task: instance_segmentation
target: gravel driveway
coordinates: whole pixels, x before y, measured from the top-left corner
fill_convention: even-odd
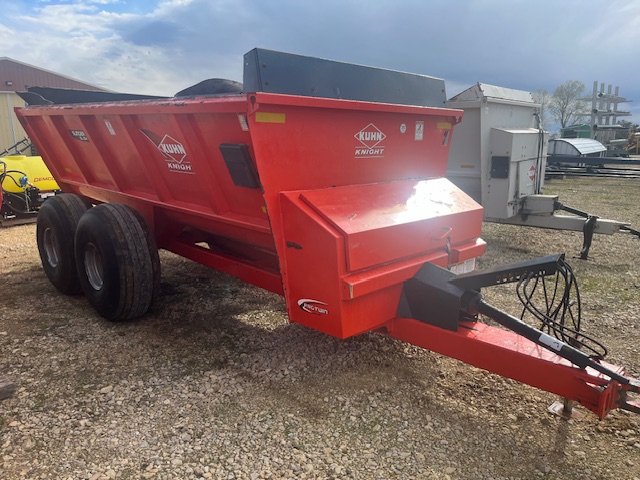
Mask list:
[[[34,225],[0,229],[0,375],[16,383],[17,393],[0,404],[0,479],[192,479],[317,479],[340,478],[365,479],[640,479],[640,416],[614,411],[601,422],[589,412],[568,421],[548,413],[546,409],[557,397],[374,333],[341,341],[297,325],[288,325],[282,298],[162,251],[162,294],[152,313],[137,321],[115,324],[100,319],[82,297],[62,296],[49,284],[42,271],[35,244]],[[637,256],[640,240],[624,235],[595,238],[589,262],[572,259],[582,287],[587,328],[610,346],[610,361],[625,365],[630,373],[640,377],[640,262]],[[581,234],[486,224],[484,236],[491,246],[482,266],[564,251],[573,256],[580,250]],[[589,181],[572,179],[552,182],[549,189],[558,191],[567,204],[594,209],[595,213],[640,224],[640,212],[630,196],[638,184],[632,180]],[[507,309],[516,296],[506,288],[487,296]],[[610,189],[617,191],[617,199],[607,200]]]

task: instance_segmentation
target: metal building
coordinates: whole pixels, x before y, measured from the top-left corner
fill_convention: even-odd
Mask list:
[[[562,138],[558,139],[553,139],[549,141],[548,150],[548,155],[569,155],[576,156],[603,157],[608,149],[600,142],[596,140],[588,138]]]
[[[587,124],[576,124],[560,129],[561,138],[591,138],[591,126]]]
[[[14,113],[14,107],[24,106],[24,101],[14,92],[19,91],[25,91],[27,87],[37,86],[50,87],[83,89],[97,91],[105,91],[105,89],[53,72],[5,57],[0,57],[0,152],[10,147],[26,137],[26,134],[17,120]]]

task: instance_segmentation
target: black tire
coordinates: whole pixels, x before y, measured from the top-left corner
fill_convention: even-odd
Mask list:
[[[48,199],[42,204],[37,217],[37,228],[36,232],[38,249],[43,268],[51,284],[64,294],[78,294],[82,293],[77,273],[74,249],[74,236],[77,225],[81,217],[91,206],[89,202],[80,196],[72,194],[60,194]]]
[[[140,317],[148,311],[158,294],[160,283],[160,265],[158,253],[154,240],[143,218],[134,210],[126,205],[116,204],[101,204],[86,212],[80,220],[75,235],[75,255],[78,274],[83,292],[97,312],[103,317],[112,321],[123,321]]]

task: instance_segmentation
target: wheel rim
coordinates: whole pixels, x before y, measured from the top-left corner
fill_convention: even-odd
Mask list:
[[[93,243],[87,243],[85,247],[84,256],[84,263],[86,275],[90,285],[96,290],[100,290],[102,287],[104,282],[103,277],[103,272],[102,261],[100,253]]]
[[[59,257],[55,240],[54,234],[50,228],[46,228],[44,232],[43,239],[43,243],[47,262],[50,266],[54,268],[58,266],[59,262]]]

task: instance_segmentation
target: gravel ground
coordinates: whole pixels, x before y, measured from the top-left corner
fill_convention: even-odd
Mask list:
[[[555,396],[373,333],[343,341],[288,323],[282,298],[162,251],[162,294],[153,312],[134,322],[113,324],[100,319],[82,298],[57,294],[42,272],[35,244],[34,225],[0,229],[0,375],[17,383],[15,396],[0,403],[0,479],[181,479],[202,478],[225,479],[351,478],[356,479],[640,479],[640,416],[614,411],[602,421],[581,409],[568,421],[546,412]],[[490,246],[482,267],[565,250],[582,286],[586,329],[610,347],[610,361],[624,365],[630,373],[640,378],[640,262],[637,257],[639,240],[630,236],[596,237],[589,262],[572,259],[580,250],[581,234],[485,224],[484,236]],[[558,192],[565,203],[640,226],[637,181],[570,179],[550,182],[547,193]],[[517,313],[512,288],[485,292],[492,302]]]

